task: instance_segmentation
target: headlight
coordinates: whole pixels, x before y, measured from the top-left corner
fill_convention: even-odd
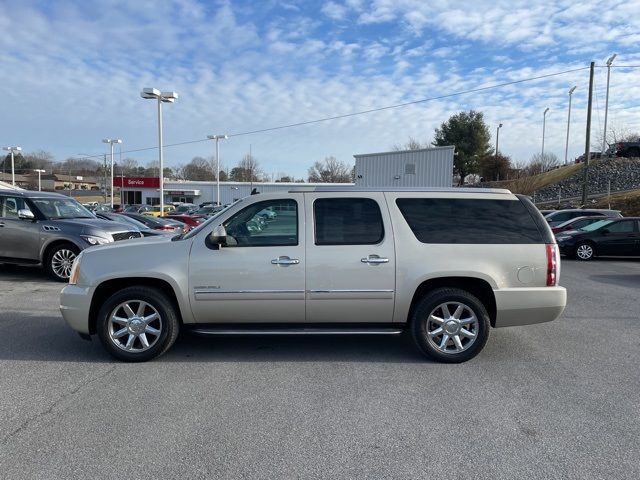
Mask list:
[[[110,243],[114,242],[113,241],[112,239],[102,238],[104,237],[85,235],[81,235],[81,236],[85,241],[91,245],[102,245]]]
[[[571,238],[572,237],[566,236],[557,236],[556,239],[558,242],[562,242],[567,240]]]
[[[72,285],[76,285],[78,276],[79,276],[80,270],[80,263],[82,255],[82,253],[80,253],[76,258],[73,263],[72,268],[69,279],[69,284]]]

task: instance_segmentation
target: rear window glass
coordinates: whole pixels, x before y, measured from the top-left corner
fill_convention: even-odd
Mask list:
[[[524,205],[518,200],[451,199],[424,199],[420,198],[410,199],[396,199],[399,209],[418,240],[424,243],[451,244],[514,244],[543,243],[543,238],[532,217]]]
[[[339,245],[376,244],[383,240],[384,232],[383,222],[379,206],[374,200],[366,198],[330,198],[326,199],[317,199],[314,203],[315,231],[315,245]]]

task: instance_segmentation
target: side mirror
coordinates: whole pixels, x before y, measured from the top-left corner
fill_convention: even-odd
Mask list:
[[[209,240],[211,244],[221,246],[226,244],[227,233],[225,227],[222,225],[217,225],[213,230],[209,236]]]
[[[28,209],[22,209],[18,210],[18,218],[22,220],[34,220],[35,218],[34,214]]]

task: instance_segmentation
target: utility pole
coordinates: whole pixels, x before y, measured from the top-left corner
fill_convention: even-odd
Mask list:
[[[583,183],[582,194],[582,205],[585,206],[587,202],[589,170],[590,156],[590,140],[591,118],[593,91],[594,70],[595,62],[590,62],[590,78],[589,82],[588,105],[586,129],[585,150],[585,159]]]

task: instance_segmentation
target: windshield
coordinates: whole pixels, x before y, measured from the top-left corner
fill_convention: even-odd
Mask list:
[[[586,226],[582,227],[581,230],[586,231],[594,231],[611,223],[612,223],[613,220],[601,220]]]
[[[148,228],[146,225],[139,221],[129,217],[123,215],[113,214],[115,215],[110,215],[107,217],[114,221],[124,223],[128,223],[142,230],[147,230]]]
[[[42,214],[49,220],[61,219],[84,218],[96,218],[92,213],[75,200],[71,198],[32,198],[31,200]]]
[[[228,209],[231,205],[223,208],[212,216],[211,216],[205,221],[196,227],[192,229],[182,238],[185,239],[191,238],[199,233],[202,229],[206,228],[210,225],[215,222],[218,217]],[[242,200],[237,201],[234,205],[237,203],[242,202]]]

